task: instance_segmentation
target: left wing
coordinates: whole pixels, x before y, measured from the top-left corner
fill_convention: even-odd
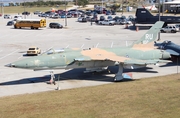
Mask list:
[[[104,67],[118,65],[121,63],[124,65],[135,65],[144,67],[144,66],[152,64],[163,63],[167,63],[167,61],[161,60],[140,60],[134,59],[118,56],[110,56],[109,58],[101,56],[98,59],[98,57],[89,59],[91,58],[83,57],[84,56],[77,58],[73,59],[75,60],[67,66],[67,69],[72,68],[87,68],[100,67]]]
[[[162,62],[162,60],[140,60],[127,57],[119,56],[112,52],[107,51],[103,49],[97,48],[93,48],[89,50],[85,50],[81,52],[82,54],[82,56],[75,58],[73,62],[67,65],[67,69],[72,68],[88,68],[99,67],[103,67],[110,66],[119,65],[120,63],[126,65],[138,65],[145,66],[149,64],[156,64],[160,62]]]

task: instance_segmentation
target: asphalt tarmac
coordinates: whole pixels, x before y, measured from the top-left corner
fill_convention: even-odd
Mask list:
[[[130,45],[133,41],[137,40],[147,31],[149,27],[144,27],[140,26],[138,31],[134,30],[130,25],[127,30],[124,25],[106,26],[100,26],[93,23],[92,26],[90,22],[85,23],[81,23],[77,22],[77,18],[68,18],[67,21],[64,19],[51,19],[47,18],[47,26],[46,28],[42,28],[37,30],[33,30],[29,28],[16,29],[12,26],[6,26],[7,22],[11,19],[4,19],[0,16],[0,82],[0,97],[21,94],[25,94],[46,91],[51,91],[55,90],[59,87],[59,90],[76,88],[78,87],[95,86],[104,84],[113,83],[114,77],[114,73],[116,73],[118,69],[117,67],[109,67],[110,72],[94,73],[83,73],[84,69],[60,70],[55,70],[54,72],[57,79],[56,85],[47,84],[50,78],[50,73],[47,71],[39,71],[27,70],[11,68],[4,67],[4,65],[8,64],[15,61],[20,60],[24,58],[29,58],[32,56],[26,56],[26,52],[30,46],[35,46],[39,47],[43,51],[45,51],[52,47],[56,49],[67,48],[79,48],[102,47],[110,47],[125,46]],[[147,77],[151,77],[165,75],[179,72],[178,66],[176,64],[168,63],[169,64],[151,65],[146,68],[131,70],[124,70],[124,72],[132,73],[133,79],[138,79]],[[180,45],[180,32],[176,33],[161,33],[161,41],[170,40]],[[48,24],[51,22],[60,22],[63,26],[67,25],[66,28],[60,29],[49,29]],[[40,18],[34,15],[30,15],[25,18]]]

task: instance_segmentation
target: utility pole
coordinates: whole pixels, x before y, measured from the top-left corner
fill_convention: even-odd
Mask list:
[[[1,1],[1,12],[3,17],[4,13],[4,7],[3,9],[4,5],[2,0]]]
[[[25,8],[25,0],[24,1],[24,14],[25,12],[26,11]],[[25,13],[24,15],[25,20],[26,19],[26,15]]]
[[[160,0],[158,0],[158,5],[159,17],[159,21],[161,21],[160,14]],[[160,41],[160,31],[158,34],[158,39],[156,40]]]
[[[161,5],[160,4],[160,0],[157,1],[159,2],[158,5],[159,6],[158,9],[159,13],[158,11],[159,15],[159,21],[161,21],[160,16],[160,9],[161,11],[160,7]]]
[[[102,3],[102,14],[103,12],[103,0],[101,1]]]
[[[67,4],[66,0],[64,1],[65,5],[65,26],[67,26],[67,19],[66,6],[66,2]]]

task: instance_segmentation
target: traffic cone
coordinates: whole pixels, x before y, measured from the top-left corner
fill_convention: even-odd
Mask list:
[[[128,25],[127,23],[125,28],[128,29]]]
[[[140,28],[136,26],[136,31],[140,30],[138,29]]]

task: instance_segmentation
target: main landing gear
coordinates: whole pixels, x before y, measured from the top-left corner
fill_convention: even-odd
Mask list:
[[[50,71],[51,78],[49,82],[46,83],[51,84],[55,84],[53,85],[57,84],[55,82],[55,77],[53,71]]]
[[[115,82],[123,80],[123,75],[122,77],[123,70],[123,66],[120,62],[118,71],[115,75],[114,82],[115,80]]]

